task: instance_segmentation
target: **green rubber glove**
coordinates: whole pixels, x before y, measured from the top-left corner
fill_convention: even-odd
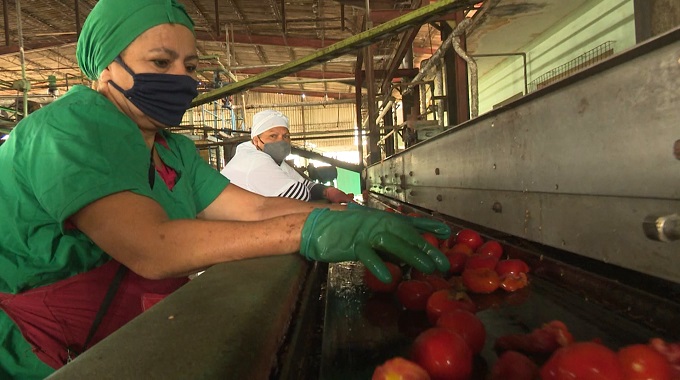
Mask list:
[[[420,232],[428,232],[433,234],[440,240],[448,239],[451,233],[450,227],[444,223],[433,219],[422,217],[413,217],[397,213],[389,213],[410,223]],[[347,203],[347,210],[357,210],[386,213],[387,212],[367,207],[354,202]]]
[[[425,241],[420,234],[411,224],[396,216],[386,212],[346,211],[332,211],[328,209],[314,209],[307,218],[302,231],[300,253],[308,259],[325,262],[360,261],[381,281],[388,283],[392,280],[391,274],[376,251],[388,253],[410,265],[423,273],[432,273],[435,269],[444,272],[449,270],[449,262],[445,255]]]

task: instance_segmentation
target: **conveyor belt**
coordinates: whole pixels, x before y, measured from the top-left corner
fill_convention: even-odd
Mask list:
[[[474,301],[486,308],[477,314],[487,328],[487,338],[484,350],[476,359],[473,379],[484,379],[497,357],[493,347],[495,340],[500,336],[512,333],[527,333],[547,322],[557,319],[565,322],[575,339],[581,341],[599,339],[607,346],[614,349],[633,343],[646,343],[650,338],[659,337],[672,341],[680,340],[680,328],[677,323],[680,305],[667,298],[635,289],[614,279],[564,263],[558,262],[540,253],[532,253],[505,245],[506,250],[511,252],[512,257],[523,257],[532,263],[531,283],[529,287],[514,293],[507,293],[501,290],[489,295],[471,295]],[[408,357],[408,351],[415,334],[428,326],[424,312],[411,312],[404,310],[394,296],[379,296],[368,290],[362,282],[363,265],[354,263],[331,264],[329,271],[320,374],[320,379],[369,379],[376,366],[395,356]],[[627,308],[619,307],[632,299],[636,300]],[[651,315],[636,315],[636,308]],[[592,296],[588,296],[594,289],[602,289]]]

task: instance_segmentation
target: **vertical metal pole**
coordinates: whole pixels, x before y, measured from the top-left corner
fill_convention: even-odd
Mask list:
[[[435,68],[435,86],[434,91],[436,110],[436,115],[438,123],[438,126],[443,128],[445,126],[444,117],[444,108],[445,110],[443,95],[443,74],[444,66],[443,68],[444,61],[442,57],[441,64],[437,64]]]
[[[26,74],[24,45],[22,28],[21,17],[21,5],[20,0],[16,0],[17,26],[18,35],[20,51],[21,72],[22,76],[23,84],[23,118],[27,117],[29,113],[28,108],[28,82],[26,79]]]
[[[75,16],[76,30],[76,36],[79,36],[81,30],[80,21],[79,2],[79,0],[75,0],[74,3]]]
[[[363,135],[362,112],[361,113],[362,105],[362,83],[363,79],[361,70],[363,61],[363,50],[358,50],[357,60],[355,66],[355,107],[356,123],[358,138],[358,142],[357,146],[359,157],[359,164],[362,168],[364,164],[363,160],[364,156]]]
[[[10,42],[9,29],[9,22],[8,9],[7,4],[9,0],[3,0],[3,16],[4,24],[5,44],[7,46],[9,46]]]
[[[303,147],[307,148],[306,147],[306,133],[305,116],[305,112],[304,105],[301,105],[301,117],[302,123],[303,143]]]
[[[375,90],[374,65],[373,58],[372,45],[368,45],[365,49],[365,54],[364,61],[366,74],[364,79],[366,84],[367,92],[367,103],[368,113],[367,111],[369,136],[368,140],[369,158],[368,163],[372,164],[380,160],[380,151],[378,147],[379,131],[376,121],[377,112]],[[370,18],[370,0],[366,0],[366,28],[367,30],[372,28],[372,22]]]
[[[341,32],[345,30],[345,8],[344,4],[341,4],[340,12],[341,22]]]
[[[219,37],[221,32],[220,27],[220,19],[219,4],[219,0],[215,0],[214,2],[215,14],[215,25],[217,36]]]
[[[285,1],[287,0],[281,0],[281,6],[282,24],[282,28],[283,34],[286,34],[287,30],[287,25],[285,11]]]

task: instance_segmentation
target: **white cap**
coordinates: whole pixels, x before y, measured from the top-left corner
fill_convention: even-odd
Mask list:
[[[256,113],[253,117],[253,124],[251,128],[251,138],[263,133],[268,130],[277,127],[282,126],[288,129],[289,127],[289,121],[287,117],[282,113],[278,111],[272,110],[266,110]]]

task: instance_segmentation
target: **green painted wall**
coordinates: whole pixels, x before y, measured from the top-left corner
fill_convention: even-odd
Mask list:
[[[539,37],[533,43],[518,50],[527,53],[528,83],[559,66],[608,41],[613,41],[614,54],[632,47],[635,43],[635,31],[633,7],[633,0],[593,0]],[[493,71],[479,78],[479,109],[481,114],[492,110],[493,106],[524,90],[522,60],[520,56],[507,59]]]

